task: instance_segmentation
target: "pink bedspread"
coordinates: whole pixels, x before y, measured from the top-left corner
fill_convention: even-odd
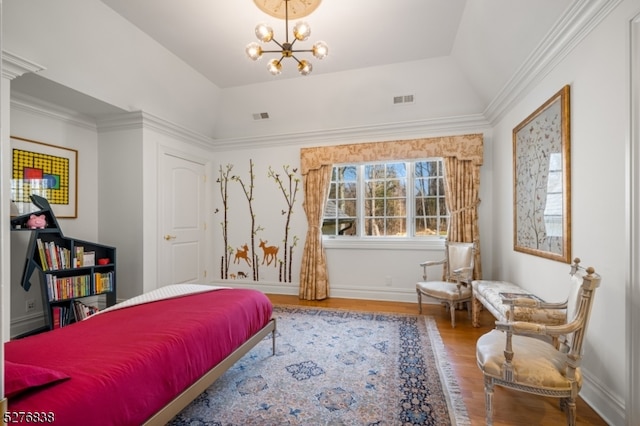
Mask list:
[[[140,425],[264,326],[271,318],[272,306],[268,298],[261,292],[244,289],[221,289],[213,291],[179,297],[112,311],[64,328],[14,341],[5,344],[5,360],[46,367],[68,374],[70,379],[9,399],[9,411],[52,412],[58,425]]]

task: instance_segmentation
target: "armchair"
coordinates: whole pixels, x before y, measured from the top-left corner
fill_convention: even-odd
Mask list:
[[[600,286],[601,277],[590,267],[585,269],[579,266],[580,260],[576,258],[571,269],[570,293],[566,303],[557,304],[559,309],[567,308],[567,323],[559,325],[549,325],[522,321],[508,322],[496,321],[496,328],[478,339],[476,347],[477,364],[484,374],[484,382],[487,425],[492,425],[494,385],[540,395],[560,398],[560,408],[566,413],[567,425],[574,426],[576,421],[576,399],[582,385],[582,377],[580,369],[583,343],[593,301],[594,290]],[[530,306],[541,302],[519,298],[508,302],[515,305],[526,304]],[[545,308],[551,308],[551,304],[545,304]]]
[[[427,261],[420,264],[423,269],[423,280],[416,284],[419,312],[422,313],[422,294],[435,299],[447,306],[450,312],[452,327],[455,327],[455,308],[457,304],[466,302],[469,315],[471,315],[471,301],[472,293],[471,284],[474,266],[476,243],[449,242],[445,241],[445,258],[437,261]],[[428,268],[437,265],[443,265],[443,275],[440,280],[428,280]]]

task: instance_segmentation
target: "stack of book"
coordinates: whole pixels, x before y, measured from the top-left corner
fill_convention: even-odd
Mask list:
[[[94,314],[100,310],[97,307],[84,304],[80,301],[76,300],[69,306],[56,305],[51,307],[53,329],[60,328],[84,319]]]
[[[56,301],[88,296],[96,293],[91,291],[90,275],[86,275],[66,277],[61,277],[59,279],[56,275],[46,274],[48,296],[50,301]]]
[[[37,243],[41,264],[43,271],[52,270],[69,269],[71,266],[71,262],[70,249],[56,245],[55,242],[44,242],[40,239],[37,239]]]

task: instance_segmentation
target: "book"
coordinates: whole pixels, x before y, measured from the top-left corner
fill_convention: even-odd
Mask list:
[[[48,270],[48,266],[47,259],[44,248],[44,244],[40,238],[38,238],[36,242],[40,258],[41,265],[43,271],[47,271]]]
[[[533,294],[529,293],[506,292],[505,292],[500,292],[499,295],[503,298],[509,299],[526,298],[536,300],[542,302],[544,302],[544,300],[537,296]]]
[[[62,327],[61,326],[62,308],[58,306],[54,306],[51,308],[52,316],[52,324],[54,329]]]
[[[83,257],[82,265],[85,266],[94,266],[95,264],[95,252],[91,251],[92,252],[84,252]]]

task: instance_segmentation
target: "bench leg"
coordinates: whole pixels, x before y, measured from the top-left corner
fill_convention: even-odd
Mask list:
[[[453,302],[449,302],[449,309],[450,311],[452,328],[455,328],[455,317],[456,312],[455,304],[457,304]]]
[[[472,323],[473,327],[480,327],[479,320],[479,313],[481,309],[481,304],[478,299],[477,300],[474,296],[472,299]]]

